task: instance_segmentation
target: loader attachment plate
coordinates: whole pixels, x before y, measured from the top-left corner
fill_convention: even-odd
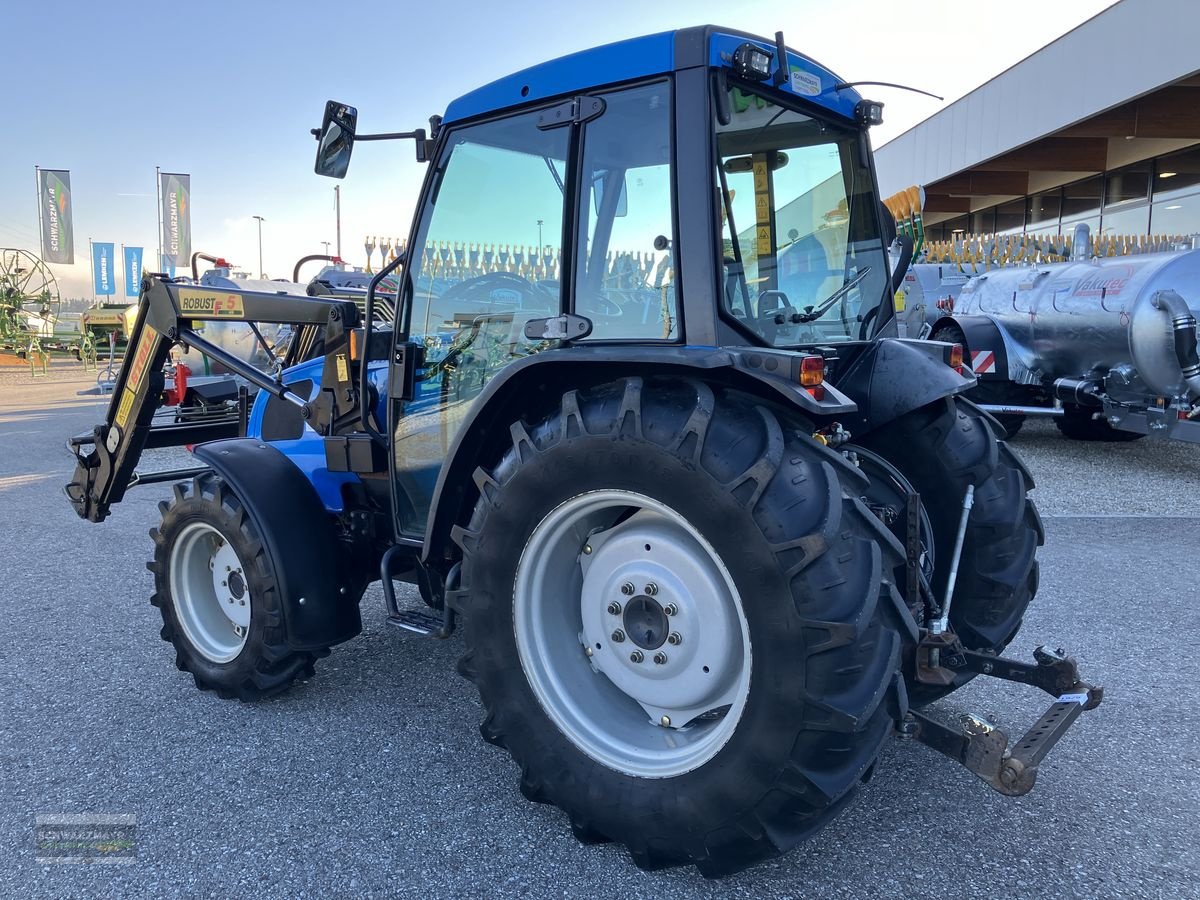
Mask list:
[[[973,715],[964,715],[957,729],[920,712],[912,710],[897,729],[900,738],[918,741],[959,762],[1000,793],[1016,797],[1032,790],[1040,763],[1085,710],[1095,709],[1103,699],[1103,688],[1086,683],[1079,678],[1077,664],[1061,650],[1051,651],[1039,646],[1034,652],[1034,664],[969,651],[944,634],[926,636],[925,649],[918,649],[918,680],[934,684],[946,684],[945,675],[969,672],[1038,687],[1057,699],[1012,747],[1006,732]],[[936,666],[929,667],[930,655]]]

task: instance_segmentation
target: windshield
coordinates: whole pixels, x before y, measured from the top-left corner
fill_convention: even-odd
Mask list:
[[[731,124],[716,124],[718,153],[717,187],[721,204],[724,306],[728,316],[773,347],[865,339],[873,326],[888,279],[873,185],[857,132],[795,112],[745,88],[730,88]]]

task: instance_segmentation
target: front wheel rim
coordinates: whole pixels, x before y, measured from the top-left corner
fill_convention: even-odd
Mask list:
[[[216,528],[204,522],[193,522],[183,528],[173,545],[169,563],[169,579],[172,601],[177,619],[191,645],[206,659],[217,664],[230,662],[240,654],[246,643],[252,610],[251,597],[243,564],[226,537]]]
[[[711,544],[681,515],[657,500],[634,492],[607,490],[579,494],[556,507],[534,529],[519,560],[514,587],[514,631],[522,669],[540,704],[559,730],[589,757],[619,772],[636,777],[659,778],[676,776],[702,766],[720,751],[736,730],[749,694],[752,656],[748,625],[734,580]]]

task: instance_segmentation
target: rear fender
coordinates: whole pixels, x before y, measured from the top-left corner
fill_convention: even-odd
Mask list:
[[[942,398],[961,393],[974,387],[977,383],[974,375],[960,375],[946,361],[947,343],[899,339],[886,339],[878,341],[858,357],[837,383],[837,387],[857,404],[857,413],[842,420],[857,438],[912,411]]]
[[[286,638],[291,650],[319,650],[353,637],[363,629],[353,585],[345,583],[337,555],[339,545],[331,517],[310,481],[292,461],[275,447],[254,439],[242,438],[199,444],[193,452],[230,485],[273,561],[279,585]]]
[[[823,401],[814,400],[799,384],[797,354],[754,348],[608,346],[548,350],[510,365],[490,381],[475,403],[450,447],[434,488],[424,540],[423,560],[444,569],[456,552],[449,537],[452,527],[468,517],[480,490],[472,479],[477,467],[496,461],[511,444],[509,425],[520,418],[529,423],[553,412],[565,392],[630,376],[693,378],[714,384],[722,384],[762,397],[769,402],[790,408],[811,422],[853,415],[854,403],[835,388],[826,391]]]

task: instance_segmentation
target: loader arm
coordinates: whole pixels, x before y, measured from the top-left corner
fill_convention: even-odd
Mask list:
[[[304,408],[311,415],[309,400],[288,389],[279,378],[219,347],[196,330],[196,322],[245,322],[257,329],[257,323],[295,325],[299,330],[282,364],[297,363],[298,347],[312,347],[318,340],[328,360],[348,343],[347,333],[358,323],[358,311],[351,301],[181,285],[157,276],[144,280],[126,356],[119,371],[104,421],[89,434],[73,438],[70,443],[78,461],[72,481],[64,489],[79,517],[100,523],[135,480],[135,468],[145,448],[190,444],[230,434],[205,433],[204,426],[156,428],[152,422],[156,410],[163,404],[164,368],[175,343],[204,353],[258,388]]]

